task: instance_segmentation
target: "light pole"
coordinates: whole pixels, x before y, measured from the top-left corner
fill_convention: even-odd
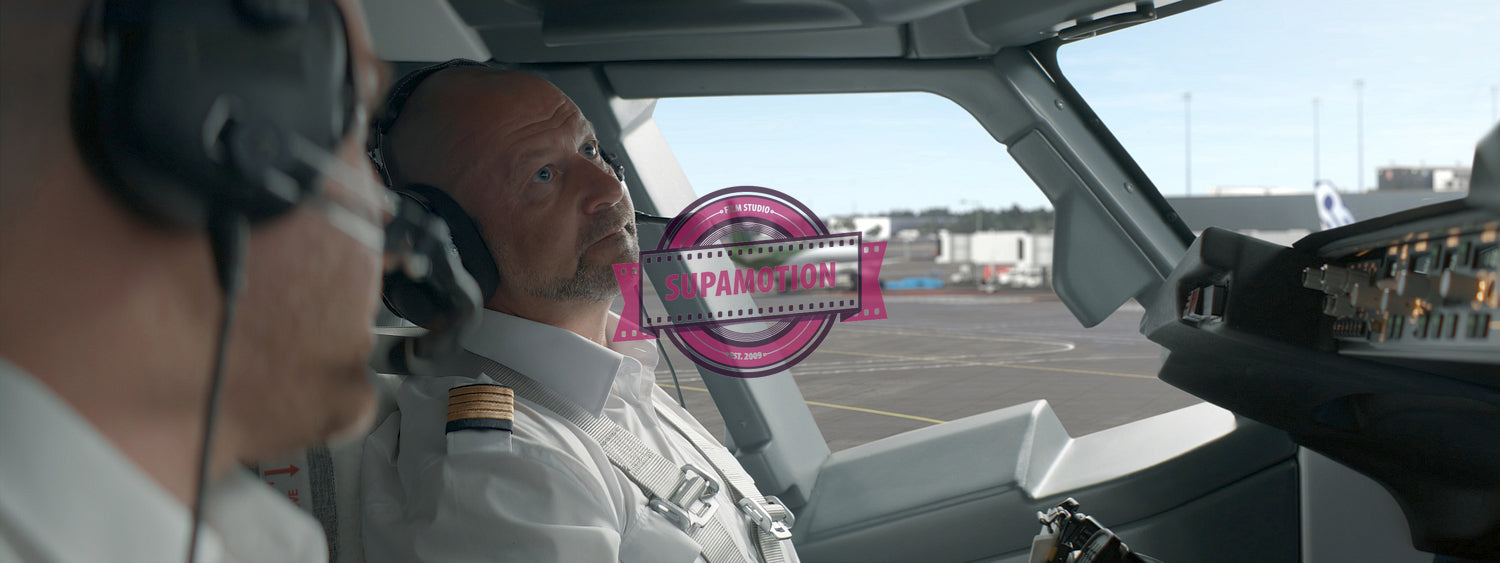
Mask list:
[[[1184,112],[1184,121],[1185,125],[1184,129],[1185,141],[1185,195],[1191,196],[1191,141],[1190,112],[1191,92],[1183,92]]]
[[[975,206],[975,232],[976,234],[980,232],[982,223],[982,211],[981,202],[976,200],[960,199],[960,205],[969,205],[971,204]]]
[[[1319,113],[1320,99],[1316,97],[1312,100],[1313,110],[1313,124],[1314,144],[1313,148],[1314,164],[1314,186],[1321,179],[1320,168],[1320,149],[1319,126]]]
[[[1363,98],[1362,94],[1364,83],[1362,79],[1356,79],[1354,83],[1357,99],[1357,168],[1357,192],[1365,192],[1363,184],[1363,128],[1362,124],[1363,118]]]

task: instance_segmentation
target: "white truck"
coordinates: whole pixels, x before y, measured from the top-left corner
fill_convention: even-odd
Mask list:
[[[1050,283],[1053,238],[1051,233],[1031,233],[1024,231],[984,231],[974,234],[954,234],[945,230],[939,232],[940,252],[936,262],[942,263],[968,264],[978,288],[991,293],[1002,287],[1023,288],[1040,288]]]

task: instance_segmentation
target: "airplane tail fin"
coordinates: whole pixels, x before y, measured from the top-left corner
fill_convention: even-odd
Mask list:
[[[1331,182],[1324,180],[1315,184],[1314,194],[1321,230],[1326,230],[1343,226],[1357,221],[1352,213],[1344,204],[1337,189]]]

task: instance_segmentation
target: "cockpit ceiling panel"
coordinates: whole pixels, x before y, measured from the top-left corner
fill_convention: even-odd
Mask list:
[[[696,2],[643,2],[636,0],[452,0],[452,7],[483,39],[498,61],[524,63],[791,58],[957,58],[991,55],[1005,47],[1025,45],[1054,37],[1059,29],[1115,12],[1136,10],[1136,3],[1117,0],[720,0]],[[1186,0],[1179,2],[1155,2],[1175,9],[1157,11],[1160,15],[1207,3],[1202,0]]]

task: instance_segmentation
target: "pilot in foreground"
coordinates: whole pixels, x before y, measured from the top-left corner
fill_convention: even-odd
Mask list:
[[[214,199],[222,188],[182,176],[189,159],[175,159],[149,173],[121,168],[118,153],[86,153],[87,135],[72,126],[83,115],[96,115],[105,100],[71,105],[78,83],[74,41],[95,48],[94,35],[79,41],[84,5],[62,2],[0,2],[0,561],[186,561],[194,528],[200,465],[208,467],[196,561],[275,562],[328,560],[319,525],[236,463],[290,453],[363,426],[374,406],[364,367],[371,346],[370,317],[377,306],[382,256],[330,224],[316,205],[300,204],[259,221],[249,231],[247,250],[211,251],[209,231],[243,241],[246,208]],[[318,147],[302,153],[321,155],[327,167],[333,152],[349,169],[369,171],[363,155],[365,109],[346,106],[348,100],[378,98],[378,61],[372,55],[360,8],[313,2],[316,29],[295,22],[264,25],[323,45],[347,43],[325,62],[330,76],[344,77],[355,97],[329,96],[349,118],[342,132],[329,126],[335,115],[313,112],[309,118],[318,134],[301,138]],[[204,463],[205,418],[226,300],[213,258],[243,265],[243,287],[229,335],[211,454]],[[373,181],[350,185],[319,179],[315,173],[295,186],[337,199],[378,227],[382,197]],[[183,3],[187,21],[213,10],[249,38],[224,47],[266,55],[269,42],[260,40],[263,22],[245,23],[229,4]],[[216,65],[154,83],[158,91],[184,93],[241,75],[240,69]],[[195,120],[192,104],[165,103],[147,95],[139,124]],[[130,197],[154,198],[162,207],[206,211],[203,225],[141,211]],[[131,56],[88,58],[81,67],[117,67],[99,77],[160,70],[162,66],[128,67]],[[317,103],[298,81],[257,83],[309,106]],[[246,94],[208,125],[226,125],[255,104],[259,94]],[[288,61],[309,62],[300,50],[253,57],[258,69]],[[167,144],[188,153],[204,147],[198,136]],[[120,136],[100,136],[100,152],[118,149],[126,140]],[[173,207],[193,199],[184,193],[209,202],[201,207]],[[267,115],[286,115],[285,106],[271,103]],[[208,172],[233,176],[251,168]],[[189,25],[161,25],[174,34]],[[160,4],[109,5],[134,9]]]
[[[765,530],[787,521],[780,506],[756,499],[765,527],[755,525],[725,475],[744,475],[737,462],[687,413],[654,384],[657,353],[648,343],[608,341],[618,319],[608,310],[618,291],[611,265],[638,260],[632,202],[613,168],[605,162],[591,126],[571,99],[546,81],[524,73],[496,71],[473,63],[411,75],[394,89],[377,150],[395,189],[421,182],[449,194],[474,222],[483,244],[459,245],[466,266],[474,271],[477,251],[498,265],[498,285],[487,293],[480,323],[462,342],[469,355],[442,365],[416,365],[398,393],[399,412],[382,421],[366,442],[362,481],[365,553],[370,562],[447,561],[480,557],[496,561],[629,561],[674,562],[796,561],[791,543]],[[609,450],[639,446],[658,461],[670,492],[659,496],[621,469],[626,463]],[[601,442],[576,421],[601,419],[633,438]],[[417,197],[427,202],[445,197],[418,188]],[[716,468],[699,448],[722,456]],[[514,413],[509,392],[491,384],[499,381],[514,389]],[[710,448],[689,439],[709,436]],[[485,272],[474,272],[484,286]]]

